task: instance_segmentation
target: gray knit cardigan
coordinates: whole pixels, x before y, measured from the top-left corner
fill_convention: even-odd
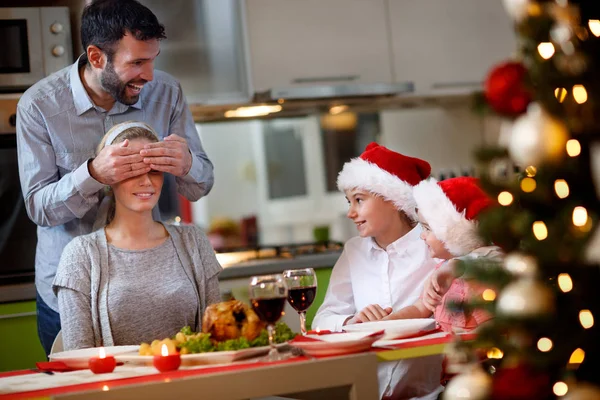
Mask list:
[[[114,345],[109,317],[107,296],[108,288],[108,246],[104,228],[75,238],[64,248],[53,284],[54,293],[57,294],[59,287],[75,290],[91,296],[91,311],[93,322],[93,328],[95,347]],[[207,282],[221,272],[222,268],[216,258],[215,253],[208,239],[200,229],[194,226],[178,226],[163,224],[173,241],[177,255],[186,273],[192,282],[196,282],[195,289],[199,307],[199,311],[195,329],[200,332],[203,312],[207,305],[217,302],[221,299],[207,299]]]

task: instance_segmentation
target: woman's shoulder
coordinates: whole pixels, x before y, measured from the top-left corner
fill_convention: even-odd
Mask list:
[[[198,244],[209,243],[208,239],[206,235],[202,229],[194,225],[170,225],[164,224],[165,227],[171,236],[173,240],[180,242],[181,244],[185,246]]]
[[[76,252],[82,250],[86,251],[91,247],[97,247],[104,234],[102,230],[98,230],[91,233],[83,235],[77,236],[70,241],[67,245],[63,251],[63,254],[66,253]]]

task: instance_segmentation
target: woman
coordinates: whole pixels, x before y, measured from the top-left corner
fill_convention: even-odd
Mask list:
[[[64,346],[65,350],[89,347],[137,344],[171,336],[184,326],[189,325],[200,331],[203,312],[207,305],[220,301],[218,275],[222,269],[206,236],[195,226],[171,226],[153,220],[152,211],[158,202],[163,183],[163,173],[151,170],[142,174],[111,185],[109,194],[103,199],[98,218],[103,227],[87,235],[77,237],[69,243],[62,254],[53,286],[58,297]],[[120,146],[141,150],[149,143],[158,142],[158,137],[151,127],[141,122],[125,122],[115,126],[105,135],[98,148],[98,152],[106,146]]]

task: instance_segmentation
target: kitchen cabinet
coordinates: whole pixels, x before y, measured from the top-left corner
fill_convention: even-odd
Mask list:
[[[262,92],[271,89],[304,86],[392,83],[391,63],[385,19],[386,8],[384,0],[314,0],[292,1],[270,0],[246,0],[245,7],[252,84],[255,92]]]
[[[450,1],[428,0],[387,0],[389,7],[388,18],[391,34],[391,45],[393,56],[394,76],[397,81],[409,81],[414,83],[416,93],[422,95],[468,92],[479,89],[489,69],[496,63],[509,57],[516,48],[516,43],[512,23],[499,0],[456,0]]]
[[[36,306],[35,301],[24,301],[26,302],[5,303],[0,305],[0,371],[9,371],[19,369],[35,368],[36,362],[45,361],[46,357],[37,335],[37,329]]]
[[[248,100],[247,72],[245,60],[242,15],[242,4],[237,0],[221,0],[217,1],[207,0],[141,0],[141,3],[150,8],[165,27],[167,38],[161,42],[161,52],[155,62],[155,67],[171,74],[179,80],[189,103],[217,104],[243,102]]]

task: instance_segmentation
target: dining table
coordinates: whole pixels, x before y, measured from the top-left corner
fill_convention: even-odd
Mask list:
[[[314,399],[379,399],[377,373],[378,363],[443,353],[447,344],[457,339],[457,335],[439,331],[435,331],[414,337],[377,342],[367,351],[356,353],[325,356],[312,356],[304,353],[281,361],[263,361],[261,357],[217,365],[185,366],[174,371],[158,372],[154,367],[128,364],[120,365],[111,373],[95,374],[88,369],[59,372],[46,369],[20,370],[0,373],[0,400],[15,399],[149,399],[178,399],[187,396],[227,400],[266,398]],[[461,335],[461,340],[470,340],[474,335]]]

